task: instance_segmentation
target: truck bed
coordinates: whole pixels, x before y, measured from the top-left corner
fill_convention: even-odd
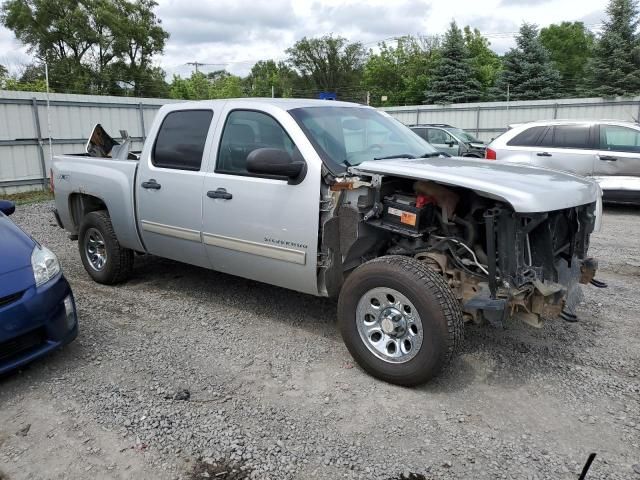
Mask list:
[[[112,223],[117,236],[122,246],[143,252],[144,248],[138,234],[135,216],[135,196],[134,187],[137,173],[138,161],[130,159],[126,160],[121,160],[105,157],[95,157],[84,154],[77,155],[60,155],[54,157],[53,168],[53,176],[55,188],[56,207],[60,215],[63,225],[70,231],[77,233],[77,228],[72,217],[70,205],[74,195],[87,195],[100,199],[108,205]]]

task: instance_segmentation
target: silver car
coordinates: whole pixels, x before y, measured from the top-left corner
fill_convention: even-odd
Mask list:
[[[413,131],[432,145],[439,151],[447,154],[453,156],[476,158],[484,158],[486,145],[482,142],[466,131],[447,124],[421,124],[410,127]]]
[[[516,125],[512,128],[491,142],[487,149],[485,158],[489,160],[530,164],[592,177],[599,183],[603,191],[603,200],[612,203],[640,204],[640,125],[630,122],[602,120],[598,121],[554,120],[552,121],[540,121]]]

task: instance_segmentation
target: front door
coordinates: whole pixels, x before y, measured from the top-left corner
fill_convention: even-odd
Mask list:
[[[460,152],[459,142],[450,134],[443,129],[435,128],[427,128],[427,141],[434,146],[437,150],[448,154],[452,156],[458,156]]]
[[[258,148],[278,148],[294,154],[312,147],[287,112],[275,109],[271,114],[229,106],[224,113],[225,123],[221,132],[216,135],[217,150],[215,168],[211,167],[204,180],[203,239],[213,269],[303,292],[317,294],[317,253],[320,189],[320,165],[307,161],[307,172],[303,181],[296,185],[289,185],[286,179],[255,175],[246,170],[246,161],[249,153]],[[282,126],[283,122],[289,124],[289,131],[294,131],[295,135],[290,137]],[[298,142],[306,144],[298,150]],[[299,141],[293,142],[296,134]]]
[[[598,156],[594,172],[596,176],[621,176],[640,177],[640,130],[632,128],[615,125],[600,125],[599,146]]]
[[[165,117],[158,131],[155,143],[148,153],[141,158],[136,183],[136,197],[141,236],[148,252],[158,256],[205,267],[210,267],[201,239],[202,207],[202,193],[204,174],[204,165],[203,158],[214,114],[212,110],[194,110],[170,111]]]

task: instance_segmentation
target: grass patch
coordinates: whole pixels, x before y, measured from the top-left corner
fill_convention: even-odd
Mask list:
[[[0,196],[0,199],[9,200],[14,202],[18,205],[22,205],[26,204],[42,202],[52,200],[54,199],[54,196],[47,186],[47,189],[19,193],[7,195]]]

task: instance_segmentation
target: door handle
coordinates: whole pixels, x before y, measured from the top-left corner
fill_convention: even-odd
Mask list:
[[[225,188],[219,188],[214,191],[208,191],[206,195],[210,198],[218,198],[226,200],[229,200],[233,198],[232,194],[227,192]]]
[[[536,156],[545,157],[550,157],[553,155],[547,152],[540,152],[536,154],[538,155]]]
[[[608,155],[598,155],[599,160],[604,161],[617,161],[617,157]]]
[[[147,189],[152,189],[157,190],[161,189],[161,184],[157,183],[155,179],[149,179],[151,180],[147,181],[141,183],[141,187]]]

